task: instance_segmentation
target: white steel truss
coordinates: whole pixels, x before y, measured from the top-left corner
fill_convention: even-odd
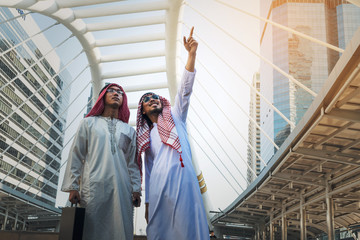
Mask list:
[[[138,85],[123,86],[127,93],[164,89],[168,91],[170,100],[174,102],[179,74],[177,66],[181,61],[179,47],[181,43],[180,32],[182,26],[190,28],[183,20],[183,8],[187,7],[217,28],[225,35],[265,62],[292,82],[314,97],[319,97],[316,93],[266,58],[262,56],[242,42],[188,1],[174,0],[137,0],[127,1],[105,0],[17,0],[13,1],[5,0],[0,0],[0,6],[22,9],[30,11],[24,14],[39,13],[57,21],[52,25],[31,36],[28,40],[59,24],[65,26],[72,34],[26,69],[18,74],[10,81],[1,87],[1,91],[13,83],[15,79],[44,58],[52,51],[61,46],[67,41],[74,37],[79,41],[82,47],[82,51],[73,57],[53,78],[84,53],[89,64],[77,75],[79,76],[88,68],[91,74],[91,80],[83,84],[84,88],[78,91],[78,97],[92,84],[93,98],[90,102],[95,100],[98,92],[105,82],[116,78],[120,78],[161,73],[166,74],[166,81],[160,82],[150,82],[144,81]],[[210,160],[233,190],[239,195],[238,189],[234,187],[234,183],[243,191],[246,186],[239,181],[222,161],[222,157],[212,148],[214,141],[225,154],[245,182],[248,182],[244,174],[236,165],[242,161],[250,170],[252,175],[257,175],[244,158],[246,154],[239,151],[231,140],[227,140],[238,155],[236,159],[232,159],[212,132],[210,128],[206,127],[206,132],[211,134],[211,139],[207,139],[193,120],[189,119],[190,127],[196,130],[196,134],[190,132],[190,136],[196,144],[197,148]],[[238,211],[236,216],[242,220],[242,212],[257,211],[262,215],[270,216],[271,221],[266,223],[272,226],[273,220],[277,220],[285,215],[280,213],[275,197],[269,195],[266,200],[252,199],[250,195],[244,201],[250,205],[261,202],[261,207],[255,210],[242,203],[237,205]],[[341,101],[336,100],[344,91],[349,92],[345,83],[344,87],[324,112],[329,118],[350,120],[356,122],[358,114],[340,108],[350,100],[359,95],[358,89]],[[259,96],[290,125],[292,130],[296,128],[295,123],[288,119],[266,98],[234,69],[228,61],[205,40],[195,33],[196,38],[237,75],[238,79],[246,84],[252,92]],[[257,16],[219,0],[213,0],[220,4],[289,32],[338,52],[345,53],[343,49],[321,41],[287,27]],[[163,40],[163,48],[157,49],[149,49],[127,53],[114,53],[106,55],[101,53],[100,49],[112,46],[122,46],[135,43],[141,44]],[[133,68],[124,68],[113,71],[104,71],[103,64],[145,59],[164,58],[165,62],[154,66],[148,66],[144,65]],[[322,155],[318,151],[304,149],[304,142],[300,141],[292,150],[302,147],[295,153],[291,153],[288,158],[300,155],[294,162],[298,161],[305,156],[312,156],[321,160],[321,164],[315,164],[314,168],[320,168],[328,162],[339,162],[336,158],[330,159]],[[289,182],[284,188],[290,188],[296,180],[298,184],[309,184],[318,188],[326,187],[322,182],[318,182],[311,179],[301,179],[300,176],[279,173],[270,181]],[[104,33],[123,29],[138,28],[153,25],[163,25],[163,32],[151,32],[133,31],[119,37],[110,37],[100,38],[98,33]],[[227,120],[234,129],[237,135],[266,167],[267,164],[233,123],[230,116],[226,116]],[[236,101],[228,92],[228,97],[237,105],[241,111],[265,136],[276,149],[280,148],[242,107]],[[226,170],[225,174],[219,169],[217,164],[195,137],[199,135]],[[349,125],[313,144],[313,148],[318,148],[353,124]],[[1,180],[2,183],[31,151],[40,140],[27,150],[23,157]],[[228,91],[221,86],[221,82],[207,69],[200,56],[197,61],[219,85],[226,92]],[[5,153],[36,122],[37,118],[6,148]],[[66,163],[66,160],[42,187],[37,188],[37,196]],[[353,222],[345,218],[338,217],[338,226]],[[14,189],[18,188],[33,169],[34,165],[17,184]],[[206,95],[211,97],[211,94],[200,81],[198,84]],[[205,127],[206,123],[197,113],[194,107],[190,108]],[[85,104],[64,131],[68,128],[87,106]],[[348,157],[347,164],[358,166],[350,157],[356,158],[355,154]],[[342,147],[347,150],[360,142],[358,140]],[[129,102],[129,107],[133,112],[137,107],[137,102]],[[5,54],[26,42],[26,40],[1,53]],[[288,202],[281,210],[286,212],[286,207],[291,207],[297,203]],[[119,16],[122,21],[104,19],[112,16]],[[216,224],[226,217],[222,215],[212,221]],[[34,192],[33,182],[24,193]],[[270,205],[274,203],[275,214],[265,207]],[[214,103],[221,114],[226,115],[219,104]],[[253,223],[260,219],[247,216],[250,220],[245,221]],[[321,221],[319,229],[326,230],[325,222]],[[18,105],[14,112],[21,108],[29,99]],[[0,123],[6,122],[12,115],[7,115]],[[64,148],[71,143],[73,136],[64,144]],[[42,87],[33,92],[31,96],[35,96],[47,82]],[[61,114],[54,114],[60,118],[66,113],[66,108]],[[194,98],[199,102],[201,97],[194,93]],[[327,195],[337,194],[327,189]],[[18,16],[1,23],[12,21],[20,17]],[[352,3],[359,6],[359,1],[351,0]],[[214,119],[210,117],[217,127],[221,129]],[[39,118],[48,108],[40,112]],[[68,106],[75,104],[75,98]],[[200,170],[196,168],[196,173],[201,174]],[[207,109],[207,115],[212,116]],[[309,135],[304,135],[302,141]],[[59,157],[60,152],[53,158]],[[309,173],[314,169],[307,169]],[[72,83],[65,87],[70,88]],[[352,172],[347,174],[352,177]],[[304,205],[310,205],[307,201]],[[207,205],[207,211],[211,210]]]

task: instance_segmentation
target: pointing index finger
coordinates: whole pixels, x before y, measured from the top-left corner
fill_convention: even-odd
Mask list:
[[[191,38],[193,34],[194,28],[193,26],[191,29],[189,38]]]

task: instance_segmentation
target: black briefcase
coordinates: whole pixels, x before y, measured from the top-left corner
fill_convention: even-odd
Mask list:
[[[71,207],[66,207],[62,209],[62,213],[61,218],[60,225],[59,240],[82,240],[83,231],[85,214],[85,208],[83,208],[77,207],[77,203],[74,208],[72,203]]]

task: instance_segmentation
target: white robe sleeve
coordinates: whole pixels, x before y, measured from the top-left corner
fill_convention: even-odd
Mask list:
[[[130,178],[132,188],[132,192],[137,192],[141,194],[141,179],[139,167],[136,161],[136,134],[135,130],[131,132],[131,141],[129,145],[125,154],[128,168],[128,171]]]
[[[189,106],[190,102],[190,95],[191,95],[195,77],[196,71],[196,69],[194,72],[190,72],[185,69],[184,70],[180,86],[178,90],[177,94],[175,98],[175,103],[173,109],[172,107],[172,112],[175,114],[184,122],[186,121]]]
[[[70,150],[69,153],[68,159],[63,182],[61,190],[65,192],[69,192],[71,190],[75,190],[80,191],[80,181],[83,168],[83,161],[86,159],[88,141],[87,130],[88,129],[86,120],[82,120],[79,126]]]

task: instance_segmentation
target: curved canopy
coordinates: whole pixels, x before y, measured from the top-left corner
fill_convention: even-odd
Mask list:
[[[113,78],[141,75],[154,73],[165,72],[167,76],[167,82],[153,84],[144,82],[137,87],[129,89],[131,91],[158,89],[164,88],[169,90],[171,100],[174,100],[176,89],[176,54],[177,34],[181,5],[181,0],[142,0],[126,1],[104,0],[79,0],[75,1],[67,0],[44,0],[40,1],[32,0],[25,0],[13,1],[1,0],[0,5],[8,7],[21,9],[39,13],[54,19],[71,31],[81,44],[88,59],[92,78],[93,91],[97,93],[103,85],[103,81],[109,81]],[[164,41],[163,49],[149,49],[145,51],[126,53],[114,53],[111,55],[102,55],[99,49],[105,47],[135,43],[139,43],[154,42],[155,41]],[[165,57],[165,63],[160,63],[155,66],[140,65],[135,68],[129,69],[118,69],[106,72],[102,70],[102,64],[107,63],[139,59],[155,58],[158,57]],[[114,38],[110,36],[103,38],[101,36],[106,36],[108,32],[112,32],[127,28],[136,28],[136,31],[128,31],[127,34],[120,37]],[[162,31],[151,32],[140,29],[150,25],[162,25]],[[137,103],[130,103],[130,108],[137,108]],[[100,36],[93,33],[101,32]],[[116,18],[108,18],[111,16],[116,16]]]

